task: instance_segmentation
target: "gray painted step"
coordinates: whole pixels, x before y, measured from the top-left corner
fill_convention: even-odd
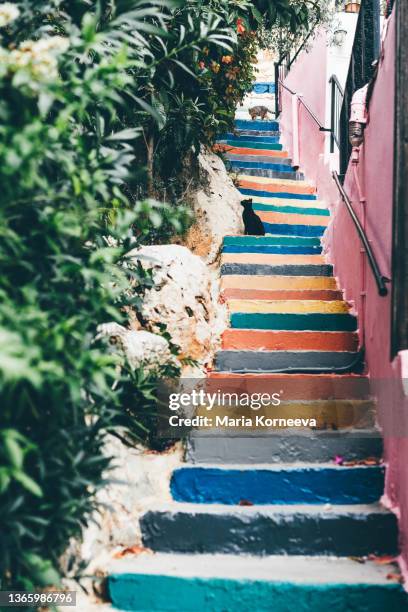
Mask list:
[[[242,463],[255,464],[303,462],[331,462],[335,456],[340,456],[347,460],[357,460],[372,457],[381,458],[383,449],[382,440],[378,431],[372,430],[333,431],[307,431],[299,433],[261,435],[229,433],[216,432],[212,433],[193,431],[188,441],[186,451],[186,460],[195,464],[233,464]]]
[[[279,554],[302,555],[327,555],[352,556],[398,554],[398,533],[396,517],[376,504],[352,506],[332,506],[327,510],[322,506],[297,505],[285,506],[233,506],[174,503],[160,509],[149,511],[140,518],[144,546],[160,552],[201,553],[246,553],[256,555],[275,555]]]
[[[288,264],[280,265],[254,264],[242,264],[233,263],[229,264],[222,264],[220,271],[221,275],[272,275],[295,276],[333,276],[333,266],[329,264],[296,264],[292,265]]]
[[[260,557],[225,555],[185,555],[144,553],[113,561],[108,567],[107,587],[110,597],[117,608],[142,612],[216,612],[236,610],[263,612],[286,612],[295,610],[299,612],[352,612],[401,612],[406,609],[408,597],[401,585],[387,579],[387,574],[395,572],[395,567],[389,564],[382,566],[371,561],[361,564],[351,559],[313,558],[302,556],[278,556]]]
[[[220,371],[244,373],[249,372],[270,372],[279,371],[302,372],[306,371],[315,372],[335,372],[340,370],[344,372],[354,371],[362,366],[358,353],[342,351],[258,351],[225,350],[216,352],[215,361],[215,369]]]
[[[241,154],[225,153],[225,157],[230,161],[254,162],[267,163],[277,163],[286,165],[291,166],[292,164],[292,159],[287,157],[273,156],[273,162],[270,161],[270,158],[266,158],[262,155],[253,155]]]
[[[235,166],[232,170],[239,171],[247,175],[264,177],[295,180],[304,180],[304,174],[300,172],[294,171],[278,171],[269,169],[255,168],[250,168]]]

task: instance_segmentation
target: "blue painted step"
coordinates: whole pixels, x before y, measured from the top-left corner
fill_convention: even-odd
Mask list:
[[[223,264],[220,269],[221,275],[272,275],[295,276],[332,276],[333,272],[333,267],[329,264],[285,264],[279,265],[257,264],[246,264],[231,263],[227,264]]]
[[[247,130],[247,129],[251,130],[262,131],[279,131],[279,124],[277,121],[259,120],[245,120],[239,119],[235,121],[235,127],[238,129]]]
[[[351,559],[337,559],[277,556],[260,558],[229,555],[178,555],[162,554],[150,555],[146,553],[114,561],[108,569],[109,574],[107,582],[108,593],[116,609],[140,612],[230,612],[234,610],[265,612],[327,612],[386,612],[403,612],[408,604],[408,597],[401,585],[387,580],[387,574],[395,571],[392,565],[379,566],[370,561],[360,564]]]
[[[232,313],[230,316],[230,323],[232,328],[241,329],[291,330],[324,331],[356,331],[357,327],[357,318],[347,313],[303,313],[299,314],[265,313]]]
[[[285,246],[281,245],[269,246],[239,246],[235,245],[227,246],[223,246],[222,253],[254,253],[277,254],[320,254],[322,251],[322,247],[304,246]]]
[[[188,467],[176,469],[173,473],[171,481],[171,492],[174,499],[179,502],[236,505],[244,500],[254,504],[345,504],[369,504],[378,501],[384,490],[384,469],[378,466],[368,467],[317,467],[313,466],[296,468],[282,466],[268,469],[224,469],[208,467]]]
[[[264,227],[267,234],[279,234],[284,235],[299,236],[322,237],[327,227],[323,226],[300,225],[288,224],[274,224],[263,222]]]
[[[238,188],[240,192],[245,195],[262,197],[271,198],[296,199],[303,200],[316,200],[317,196],[314,194],[302,194],[283,192],[272,192],[260,190],[242,188]]]

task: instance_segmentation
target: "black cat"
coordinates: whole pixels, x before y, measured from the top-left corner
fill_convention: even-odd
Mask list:
[[[259,216],[253,211],[252,206],[253,202],[252,199],[247,199],[240,202],[244,208],[243,215],[242,215],[245,228],[245,235],[254,235],[261,236],[265,235],[265,229],[263,224]]]

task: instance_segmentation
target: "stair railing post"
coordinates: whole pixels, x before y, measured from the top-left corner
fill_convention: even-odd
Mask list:
[[[292,106],[292,140],[293,138],[292,147],[292,166],[297,169],[300,165],[299,152],[300,147],[299,144],[299,96],[297,93],[293,93],[291,98]]]

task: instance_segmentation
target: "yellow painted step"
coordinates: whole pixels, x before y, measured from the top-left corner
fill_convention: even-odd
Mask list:
[[[225,275],[221,277],[221,289],[234,288],[266,290],[280,290],[325,289],[333,290],[337,289],[336,281],[334,277],[316,276],[292,276],[270,275]]]
[[[287,179],[273,178],[260,176],[240,174],[238,176],[238,180],[252,181],[250,182],[262,183],[272,185],[277,185],[300,186],[305,187],[303,186],[315,187],[314,183],[310,181],[302,180]]]
[[[221,264],[235,263],[244,264],[266,264],[270,265],[291,264],[299,265],[308,264],[324,264],[325,260],[324,256],[320,255],[273,254],[261,253],[224,253],[221,258]]]
[[[230,312],[255,313],[335,313],[347,313],[349,309],[347,303],[343,301],[303,300],[257,300],[233,299],[227,301],[228,307]]]
[[[317,429],[335,429],[352,428],[365,429],[374,426],[375,404],[372,400],[331,400],[301,401],[284,401],[278,406],[268,405],[260,407],[256,412],[249,407],[229,405],[225,406],[215,405],[211,411],[207,411],[206,407],[198,406],[196,414],[203,416],[211,416],[215,420],[216,415],[220,417],[227,415],[231,417],[248,416],[263,416],[267,418],[288,419],[299,419],[314,418],[317,422]],[[283,424],[276,423],[275,428],[284,428]],[[255,425],[252,429],[256,429]]]

